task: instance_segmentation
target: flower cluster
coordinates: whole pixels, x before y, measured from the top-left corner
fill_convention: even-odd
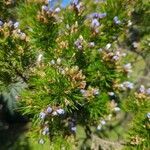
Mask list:
[[[72,4],[73,8],[77,14],[78,14],[83,11],[84,7],[83,8],[83,3],[79,2],[79,0],[73,0],[71,4]]]
[[[123,66],[124,70],[127,74],[132,72],[132,68],[131,63],[128,63]]]
[[[27,38],[26,34],[19,29],[19,22],[14,22],[10,20],[10,21],[3,23],[1,20],[0,25],[0,33],[5,36],[8,37],[9,36],[13,36],[11,37],[15,38],[22,40],[25,40],[26,42]]]
[[[110,47],[109,48],[107,44],[106,47],[106,51],[103,51],[102,55],[103,53],[103,60],[113,62],[118,62],[123,56],[124,58],[124,53],[122,53],[119,51],[113,51],[115,52],[111,51],[108,51],[108,50]]]
[[[134,88],[134,84],[133,83],[128,81],[124,81],[121,85],[120,83],[120,88],[121,90],[125,90],[129,89],[130,90]]]
[[[49,19],[55,18],[56,20],[58,16],[57,14],[62,10],[58,7],[56,9],[53,5],[52,7],[51,4],[47,4],[49,5],[43,5],[41,9],[41,11],[39,11],[37,16],[38,20],[40,20],[42,22],[47,24],[49,21]],[[51,2],[52,1],[48,2],[51,3]]]
[[[46,117],[51,116],[57,116],[64,115],[65,114],[65,110],[61,108],[57,107],[55,108],[51,108],[49,105],[44,111],[40,112],[39,117],[40,119],[44,120]]]
[[[98,95],[100,94],[98,93],[100,93],[98,88],[87,87],[89,88],[87,90],[81,89],[80,91],[83,96],[83,97],[88,98]]]
[[[75,45],[77,49],[82,50],[83,50],[83,48],[84,40],[82,36],[80,35],[78,39],[74,42],[74,46]]]

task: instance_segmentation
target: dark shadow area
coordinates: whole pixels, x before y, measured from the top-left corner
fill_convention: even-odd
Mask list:
[[[23,135],[27,129],[26,124],[24,123],[12,123],[10,124],[4,123],[4,127],[1,131],[0,129],[0,150],[28,150],[30,149],[28,142],[28,138],[27,138]]]
[[[7,106],[2,99],[2,97],[1,96],[0,103],[0,150],[29,150],[28,138],[26,138],[24,134],[28,129],[28,119],[20,114],[15,112],[12,114],[8,111]]]

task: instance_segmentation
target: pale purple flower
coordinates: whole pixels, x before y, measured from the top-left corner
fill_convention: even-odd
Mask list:
[[[139,92],[144,94],[146,89],[145,90],[145,86],[143,85],[141,85],[139,89]]]
[[[50,107],[48,107],[46,111],[48,112],[46,113],[51,113],[52,112],[52,108]]]
[[[103,119],[100,123],[102,124],[100,125],[105,125],[106,123],[105,119],[104,121]]]
[[[77,129],[74,125],[72,128],[71,126],[71,131],[76,132],[76,128]]]
[[[77,10],[80,11],[82,7],[81,3],[77,4],[79,5],[76,5]]]
[[[59,115],[61,115],[65,114],[65,110],[60,108],[56,110]]]
[[[45,119],[46,115],[46,113],[45,112],[41,112],[39,115],[40,119]]]
[[[43,12],[44,11],[48,11],[49,10],[48,6],[44,5],[42,7]]]
[[[44,127],[42,134],[45,135],[49,134],[49,128],[48,127]]]
[[[3,24],[3,23],[0,19],[0,26],[4,25]]]
[[[17,23],[14,23],[14,27],[15,29],[19,27],[19,22],[15,22]]]
[[[80,50],[84,47],[82,45],[83,43],[83,37],[79,37],[74,43],[76,47]]]
[[[134,88],[134,84],[128,81],[124,81],[126,82],[123,82],[124,87],[129,89],[133,89]]]
[[[121,24],[121,22],[118,18],[118,16],[115,16],[113,19],[115,24],[117,24],[117,25]]]
[[[80,90],[81,94],[85,94],[86,92],[86,90],[82,89]]]
[[[89,14],[89,18],[93,18],[102,19],[102,18],[106,17],[107,14],[105,13],[92,13],[90,16]]]
[[[92,28],[96,28],[100,26],[100,24],[98,20],[97,19],[93,19],[91,25]]]
[[[118,55],[114,55],[112,59],[116,61],[118,61],[120,57]]]
[[[89,48],[90,46],[91,48],[95,46],[95,43],[94,42],[90,42],[89,44]]]
[[[93,14],[89,15],[90,18],[99,18],[99,13],[91,13]]]
[[[100,20],[101,19],[107,16],[107,13],[102,13],[100,14],[99,15]]]
[[[72,4],[76,5],[80,2],[77,0],[73,0],[72,3]]]

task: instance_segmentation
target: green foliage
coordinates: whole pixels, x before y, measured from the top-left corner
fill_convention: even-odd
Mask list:
[[[108,0],[105,2],[95,2],[86,0],[77,4],[73,4],[61,9],[52,7],[43,0],[36,0],[32,1],[19,1],[13,4],[14,8],[6,11],[6,3],[0,1],[1,17],[4,21],[0,28],[0,90],[3,91],[3,101],[7,103],[8,110],[12,113],[14,109],[21,111],[23,115],[27,115],[33,123],[31,131],[33,138],[38,137],[40,145],[50,140],[52,149],[72,149],[71,144],[75,143],[76,128],[77,124],[83,126],[87,129],[90,125],[97,126],[102,119],[104,124],[105,118],[111,115],[115,115],[123,100],[123,105],[124,111],[129,112],[134,116],[129,135],[131,140],[130,144],[142,148],[149,147],[148,143],[149,139],[149,121],[146,117],[150,107],[148,95],[139,95],[143,93],[132,94],[133,85],[130,81],[131,64],[128,61],[133,61],[130,55],[125,58],[125,51],[122,45],[125,42],[126,34],[129,28],[128,21],[131,17],[134,6],[137,13],[144,12],[148,13],[147,3],[143,3],[140,0],[135,1],[121,0]],[[149,42],[144,43],[145,39],[147,40],[149,36],[144,36],[141,46],[144,50],[148,51],[147,44]],[[5,21],[10,14],[20,22],[20,26],[14,21]],[[140,27],[147,24],[147,20],[144,20],[143,24],[138,23]],[[18,108],[16,104],[16,96],[19,96]],[[16,15],[11,14],[15,9]],[[143,36],[146,32],[142,30]],[[142,3],[142,6],[138,7]]]
[[[130,139],[129,144],[131,147],[133,146],[137,148],[138,149],[145,149],[150,147],[149,142],[150,138],[150,134],[149,129],[150,131],[150,126],[149,119],[147,115],[149,113],[150,103],[150,98],[145,95],[146,94],[140,93],[133,93],[129,98],[128,96],[126,101],[125,99],[124,105],[124,109],[132,115],[133,120],[131,124],[130,123],[129,138]]]

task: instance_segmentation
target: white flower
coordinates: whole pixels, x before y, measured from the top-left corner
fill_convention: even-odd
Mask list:
[[[101,122],[102,125],[105,125],[106,123],[105,119],[104,121],[103,119]]]
[[[111,45],[109,42],[105,47],[106,50],[110,49]]]
[[[55,10],[55,13],[59,13],[61,10],[58,6]]]
[[[52,65],[56,64],[55,63],[55,60],[51,60],[50,63]]]
[[[43,55],[41,54],[39,54],[37,60],[38,63],[41,62]]]
[[[112,118],[112,114],[110,114],[107,116],[107,120],[109,120],[109,122]]]
[[[119,112],[121,109],[119,107],[115,107],[114,110],[115,112]]]
[[[60,65],[62,60],[60,59],[62,58],[58,58],[56,62],[57,62],[58,65]]]
[[[124,84],[120,84],[120,86],[119,86],[122,90],[126,90],[126,86],[125,88]]]
[[[100,48],[99,47],[98,52],[102,52],[103,50],[104,49]]]
[[[124,57],[128,54],[125,53],[122,53],[121,56]]]
[[[132,68],[131,63],[126,64],[124,66],[124,70],[128,72],[132,72]]]
[[[150,95],[150,89],[149,87],[146,91],[146,94]]]
[[[56,110],[59,115],[63,115],[65,112],[65,110],[60,108]]]
[[[25,40],[26,36],[26,34],[24,33],[20,33],[20,36],[21,40]]]
[[[109,97],[110,96],[114,96],[115,95],[114,92],[108,92]]]
[[[132,24],[131,20],[128,20],[128,27],[132,25]]]
[[[44,144],[46,142],[42,139],[40,139],[39,142],[39,144]]]
[[[89,44],[89,48],[90,46],[91,48],[95,46],[95,43],[94,42],[90,42]]]
[[[150,119],[150,112],[147,113],[147,118]]]
[[[99,95],[99,89],[94,89],[93,94],[95,95]]]
[[[100,124],[97,126],[97,130],[101,130],[102,129],[102,125]]]
[[[133,42],[132,44],[134,48],[137,48],[138,47],[138,43],[137,42]]]
[[[57,111],[53,111],[52,114],[54,116],[58,115]]]
[[[49,133],[49,128],[47,127],[46,126],[43,130],[42,134],[45,135]]]

